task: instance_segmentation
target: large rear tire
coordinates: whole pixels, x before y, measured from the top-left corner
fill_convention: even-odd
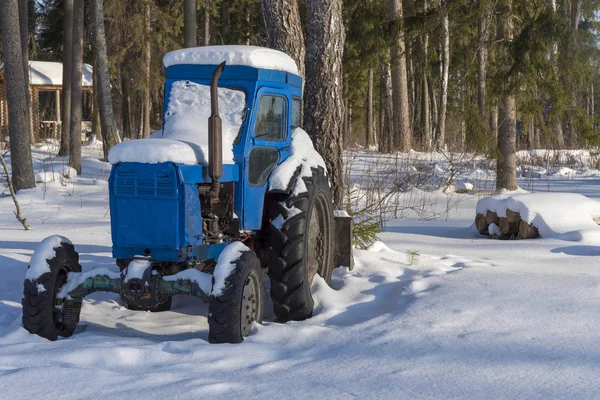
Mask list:
[[[226,279],[221,294],[211,294],[209,301],[209,309],[208,318],[210,343],[241,343],[244,337],[249,335],[254,322],[262,323],[263,309],[262,284],[262,272],[259,259],[253,251],[243,251],[235,263],[235,267]],[[215,280],[213,276],[213,290],[215,285]]]
[[[333,267],[333,208],[331,190],[324,169],[320,168],[312,168],[312,176],[303,178],[307,188],[306,192],[289,196],[284,202],[275,202],[270,213],[271,219],[268,236],[269,248],[268,271],[271,283],[271,295],[274,305],[274,312],[278,321],[303,320],[312,316],[314,305],[310,289],[314,276],[318,273],[330,286]]]
[[[82,303],[82,299],[60,299],[55,296],[66,281],[68,272],[82,272],[79,263],[79,257],[72,244],[63,241],[59,246],[54,248],[55,257],[46,261],[50,271],[32,280],[26,279],[24,283],[24,297],[22,301],[23,311],[22,323],[24,328],[30,332],[53,341],[57,340],[58,336],[67,337],[72,335],[79,322]]]

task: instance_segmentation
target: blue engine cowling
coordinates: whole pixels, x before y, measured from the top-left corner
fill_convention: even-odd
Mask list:
[[[195,184],[184,184],[179,165],[171,163],[147,164],[133,163],[120,163],[113,167],[110,178],[110,205],[113,251],[113,258],[130,258],[134,256],[147,255],[161,261],[183,261],[187,258],[186,249],[190,246],[202,245],[202,222],[197,188]]]

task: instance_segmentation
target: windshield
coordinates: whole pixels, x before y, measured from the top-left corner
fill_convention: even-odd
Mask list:
[[[208,145],[208,119],[211,115],[210,104],[210,86],[187,81],[175,81],[171,86],[168,105],[166,109],[164,126],[162,137],[188,142],[200,146],[204,157],[203,163],[207,163]],[[246,94],[240,90],[218,87],[219,99],[219,113],[222,120],[223,146],[223,163],[233,163],[233,146],[242,126],[246,104]]]

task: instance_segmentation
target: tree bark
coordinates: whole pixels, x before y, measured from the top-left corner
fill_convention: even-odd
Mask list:
[[[71,104],[71,83],[72,61],[73,33],[73,0],[64,0],[63,40],[63,69],[62,80],[63,84],[62,97],[62,111],[61,142],[58,156],[68,156],[70,144],[70,126]]]
[[[375,146],[375,137],[373,131],[373,70],[369,68],[368,79],[367,99],[366,104],[366,122],[365,126],[366,142],[366,150],[370,149],[370,147]]]
[[[486,111],[486,89],[487,67],[487,41],[488,37],[487,32],[487,18],[482,16],[478,20],[478,49],[477,53],[478,63],[478,108],[480,117],[483,122],[487,117]]]
[[[25,92],[26,82],[24,75],[23,58],[21,51],[21,43],[19,21],[19,8],[17,0],[5,0],[0,3],[0,27],[1,31],[5,77],[6,92],[8,107],[8,125],[9,129],[12,175],[12,181],[15,191],[35,187],[35,183],[30,146],[30,126]]]
[[[446,132],[445,133],[448,90],[449,68],[450,58],[449,25],[449,19],[447,7],[440,1],[440,6],[443,10],[442,35],[442,62],[440,98],[436,139],[436,149],[440,150],[444,149]]]
[[[123,134],[123,138],[130,139],[134,139],[134,133],[132,111],[131,97],[130,92],[128,80],[126,76],[126,69],[122,65],[121,72],[122,103]]]
[[[562,125],[562,117],[556,113],[550,116],[550,121],[555,140],[555,144],[558,149],[563,149],[565,144],[564,139],[564,135]],[[552,45],[549,56],[551,61],[554,72],[557,76],[560,76],[558,69],[558,43],[554,42]],[[555,0],[549,0],[549,5],[553,13],[556,13],[557,7]],[[552,108],[552,102],[551,105]]]
[[[497,171],[496,188],[499,189],[503,188],[511,191],[517,189],[516,174],[516,101],[513,93],[505,95],[498,113],[498,119],[499,123],[498,132],[498,142],[499,158],[497,162]],[[497,28],[498,32],[497,37],[501,43],[512,40],[513,31],[512,18],[512,0],[508,0],[504,8],[503,12],[499,14],[500,18]],[[505,52],[507,51],[505,46]]]
[[[94,69],[97,80],[97,94],[102,135],[104,158],[106,162],[108,158],[108,154],[112,146],[119,142],[118,131],[114,115],[111,93],[105,30],[104,25],[103,0],[92,0],[91,5],[92,5],[93,45],[95,56],[95,67]]]
[[[80,174],[81,172],[81,144],[82,122],[82,78],[83,56],[83,42],[84,4],[84,0],[74,0],[73,25],[72,71],[71,78],[71,111],[70,130],[69,161],[69,166],[73,168]]]
[[[391,51],[392,73],[393,102],[394,106],[394,149],[403,152],[408,152],[411,148],[411,136],[408,95],[408,90],[405,47],[404,34],[402,22],[403,15],[402,0],[389,0],[389,19],[399,25],[393,41],[393,45]]]
[[[31,103],[29,87],[29,32],[30,34],[29,25],[29,0],[19,0],[19,22],[21,45],[22,62],[24,73],[24,77],[25,83],[24,87],[27,110],[27,119],[30,125],[30,138],[31,144],[35,144],[38,138],[37,131],[39,127],[35,126],[34,121],[37,121],[37,118],[32,118],[31,111]]]
[[[146,35],[146,39],[144,53],[144,77],[143,100],[143,114],[142,137],[149,137],[151,129],[150,124],[151,100],[150,94],[151,76],[151,44],[150,40],[151,30],[151,15],[150,4],[146,4],[144,16],[144,27]]]
[[[210,42],[210,0],[204,0],[205,4],[204,8],[204,12],[203,25],[204,25],[203,32],[203,45],[205,46],[209,46]]]
[[[388,61],[382,65],[382,80],[381,84],[382,100],[380,107],[382,108],[383,114],[381,121],[381,136],[380,141],[381,147],[381,151],[388,153],[392,151],[392,146],[394,130],[393,105],[393,99],[391,79],[391,67]]]
[[[271,48],[279,50],[291,56],[295,61],[298,67],[299,75],[304,78],[305,74],[305,47],[304,38],[297,0],[261,0],[268,46]]]
[[[197,0],[184,0],[184,47],[186,48],[197,47]]]
[[[326,163],[333,190],[334,203],[337,207],[341,207],[343,202],[343,190],[344,184],[342,148],[343,113],[343,89],[342,60],[345,37],[345,33],[342,16],[342,0],[306,0],[306,36],[307,40],[306,59],[305,111],[304,115],[305,127],[316,146],[317,151],[322,155]]]

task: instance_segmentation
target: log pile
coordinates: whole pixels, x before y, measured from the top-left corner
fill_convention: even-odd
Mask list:
[[[494,212],[487,210],[485,215],[478,213],[475,219],[476,229],[482,234],[488,236],[493,239],[505,240],[526,239],[536,238],[540,236],[537,228],[521,218],[520,214],[507,208],[505,217],[500,217]]]

